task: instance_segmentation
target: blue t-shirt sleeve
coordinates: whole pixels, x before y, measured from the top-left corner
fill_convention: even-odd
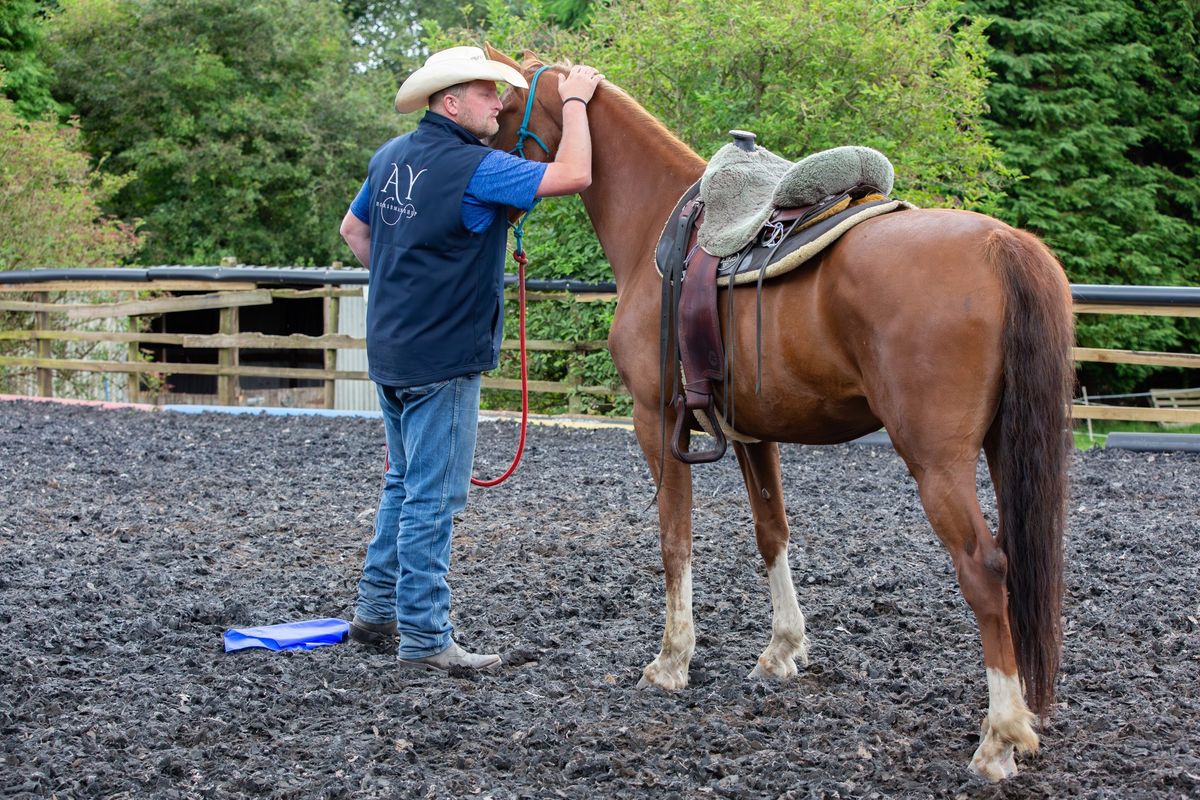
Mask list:
[[[361,221],[369,225],[370,221],[369,190],[369,180],[364,180],[362,187],[352,203],[349,210]]]
[[[542,162],[529,161],[500,151],[492,151],[483,158],[469,182],[463,199],[462,214],[463,223],[470,230],[477,233],[487,229],[505,206],[528,210],[535,202],[537,189],[548,165]]]

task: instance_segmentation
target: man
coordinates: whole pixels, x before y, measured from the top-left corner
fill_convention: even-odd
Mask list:
[[[501,103],[495,82],[529,88],[521,73],[508,64],[489,60],[479,47],[455,47],[434,54],[400,86],[394,106],[401,114],[428,108],[415,131],[384,144],[371,159],[366,181],[342,223],[340,232],[360,262],[370,270],[367,321],[368,362],[384,418],[389,461],[373,539],[368,547],[350,637],[362,643],[385,644],[399,634],[398,656],[402,663],[428,668],[494,669],[501,664],[499,655],[470,653],[453,641],[448,582],[453,516],[465,506],[475,447],[481,372],[497,367],[503,324],[503,280],[507,234],[507,207],[529,209],[537,197],[571,194],[585,189],[591,182],[591,147],[586,108],[602,76],[592,67],[576,66],[559,83],[563,122],[561,143],[553,163],[530,162],[486,147],[482,141],[497,133]]]

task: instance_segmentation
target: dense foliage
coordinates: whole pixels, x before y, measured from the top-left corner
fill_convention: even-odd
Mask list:
[[[1022,176],[994,206],[1000,217],[1041,234],[1060,256],[1072,281],[1079,283],[1170,285],[1200,285],[1200,229],[1195,225],[1200,204],[1200,148],[1196,137],[1200,118],[1200,56],[1197,49],[1197,5],[1187,0],[1054,0],[971,0],[971,10],[992,16],[988,30],[994,49],[988,61],[996,73],[988,92],[990,130],[1007,163]],[[1155,350],[1181,347],[1194,353],[1200,344],[1200,326],[1183,318],[1080,316],[1077,333],[1081,345]],[[1146,369],[1085,367],[1081,379],[1095,391],[1128,389]],[[1164,379],[1178,386],[1179,374]]]
[[[0,270],[16,270],[65,264],[102,267],[118,263],[138,250],[141,241],[131,226],[103,214],[100,207],[124,181],[94,170],[87,155],[80,149],[79,132],[73,123],[61,127],[53,117],[29,120],[18,113],[17,104],[0,93]],[[0,393],[26,393],[32,385],[32,369],[0,365]],[[34,315],[28,311],[0,310],[0,331],[19,331],[33,326]],[[73,347],[54,341],[46,344],[57,357],[79,358],[105,349],[104,345],[83,343]],[[0,341],[0,356],[34,356],[33,343],[16,340]],[[80,373],[56,373],[56,392],[75,382]],[[8,294],[3,299],[17,300],[37,298]],[[60,324],[61,318],[50,320],[51,325]],[[0,86],[6,75],[0,70]]]
[[[0,94],[0,232],[0,270],[67,264],[83,266],[105,266],[118,263],[137,250],[140,241],[129,225],[103,215],[100,207],[121,186],[122,180],[98,174],[79,147],[79,132],[74,125],[60,126],[52,119],[27,120],[18,113],[18,105]]]
[[[490,0],[472,4],[449,0],[5,0],[0,7],[0,259],[3,266],[111,264],[136,257],[140,263],[214,263],[227,255],[262,264],[300,264],[352,259],[336,229],[376,147],[414,122],[391,111],[393,89],[433,48],[488,40],[514,56],[529,47],[548,60],[586,61],[599,66],[701,155],[711,155],[734,127],[755,130],[761,144],[790,159],[843,143],[867,144],[886,152],[897,168],[897,194],[917,203],[981,209],[1045,237],[1076,283],[1200,284],[1200,145],[1200,61],[1195,0],[803,0],[782,6],[753,0],[732,4],[700,0]],[[528,228],[531,276],[603,281],[611,275],[577,198],[542,203]],[[1200,349],[1200,320],[1162,317],[1080,316],[1081,345],[1194,352]],[[613,304],[544,303],[531,308],[531,337],[604,339]],[[1081,374],[1092,394],[1197,380],[1195,374],[1088,365]],[[616,383],[606,353],[579,356],[539,354],[536,378]],[[585,410],[607,408],[583,397]]]
[[[6,75],[0,94],[12,100],[17,114],[27,119],[39,119],[50,113],[56,113],[59,109],[51,95],[50,88],[53,78],[52,72],[41,60],[39,49],[44,39],[41,4],[36,0],[5,0],[0,5],[0,68]]]
[[[421,64],[428,53],[423,41],[443,28],[479,25],[486,11],[459,0],[338,0],[350,26],[350,31],[356,45],[361,49],[365,63],[372,68],[389,72],[399,83]]]
[[[56,92],[80,117],[86,145],[113,175],[137,174],[114,198],[110,208],[120,216],[143,218],[148,241],[141,260],[150,263],[209,264],[229,255],[260,264],[326,263],[345,254],[336,230],[375,146],[396,133],[397,121],[384,100],[391,87],[359,71],[344,18],[333,0],[73,0],[64,3],[53,27],[49,60],[57,75]]]

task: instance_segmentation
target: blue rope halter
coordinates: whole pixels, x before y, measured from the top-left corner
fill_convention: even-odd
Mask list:
[[[517,142],[511,152],[525,159],[524,150],[524,143],[527,138],[531,138],[549,155],[549,149],[542,140],[528,128],[536,93],[537,84],[541,74],[547,70],[549,66],[543,66],[535,72],[531,82],[523,118],[519,129]]]
[[[526,158],[524,151],[526,139],[533,139],[549,156],[549,149],[539,136],[528,128],[534,103],[537,84],[541,74],[550,67],[542,66],[535,73],[531,81],[524,113],[522,121],[518,131],[516,144],[510,152],[522,158]],[[540,202],[541,198],[537,198],[529,209],[525,212],[514,226],[514,234],[515,246],[514,257],[518,254],[524,255],[523,243],[524,225],[529,216]]]

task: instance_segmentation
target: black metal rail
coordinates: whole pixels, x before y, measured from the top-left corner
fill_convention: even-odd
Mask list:
[[[68,280],[144,282],[179,280],[198,280],[220,282],[249,282],[278,285],[367,285],[368,270],[356,268],[231,266],[156,266],[143,268],[65,268],[6,271],[0,272],[0,284],[18,284]],[[1071,284],[1073,300],[1078,303],[1118,305],[1183,306],[1200,307],[1200,287],[1184,286],[1143,286]],[[589,283],[570,279],[550,280],[526,279],[526,289],[537,291],[579,293],[615,293],[616,285],[612,282]],[[506,284],[515,285],[518,276],[506,274]]]
[[[237,266],[157,266],[142,268],[68,268],[27,270],[0,272],[0,284],[20,284],[50,281],[89,281],[152,282],[182,280],[224,282],[253,282],[261,284],[286,286],[305,285],[367,285],[369,272],[361,268],[283,267]],[[580,293],[616,293],[616,284],[611,282],[590,283],[574,280],[545,280],[527,279],[526,286],[529,290]],[[517,275],[506,275],[506,284],[516,285]]]

